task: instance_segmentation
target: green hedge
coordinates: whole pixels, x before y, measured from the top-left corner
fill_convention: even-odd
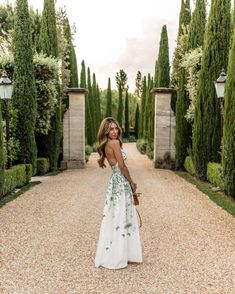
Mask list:
[[[222,165],[219,163],[209,162],[207,166],[207,180],[213,184],[221,188],[222,189],[224,189],[224,183],[222,173]]]
[[[150,144],[147,144],[146,150],[146,154],[150,160],[153,160],[154,156],[154,151],[151,146]]]
[[[37,175],[43,175],[49,171],[50,166],[49,162],[49,158],[44,158],[42,157],[40,158],[41,157],[37,158]]]
[[[24,186],[24,185],[28,184],[32,176],[32,165],[30,164],[18,164],[20,165],[13,166],[11,169],[5,170],[5,177],[4,182],[3,195],[5,195],[8,193],[12,192],[15,188]]]
[[[194,166],[192,158],[189,156],[188,155],[185,159],[184,163],[184,167],[187,172],[194,176],[196,175],[196,171]]]
[[[85,145],[85,154],[89,156],[93,151],[93,147],[89,145]]]
[[[140,140],[137,140],[136,144],[137,148],[141,154],[146,154],[147,145],[147,141],[143,139],[138,139]]]

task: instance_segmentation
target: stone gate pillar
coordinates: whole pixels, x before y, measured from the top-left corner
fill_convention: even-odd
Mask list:
[[[69,169],[84,168],[85,164],[85,96],[88,90],[80,88],[69,88],[64,91],[68,93],[69,99],[69,107],[64,115],[63,122],[63,159],[61,162],[61,169]]]
[[[171,98],[172,94],[175,90],[172,88],[155,88],[151,90],[155,97],[155,108],[154,131],[154,166],[157,168],[173,168],[175,160],[175,117],[174,113],[171,108]]]

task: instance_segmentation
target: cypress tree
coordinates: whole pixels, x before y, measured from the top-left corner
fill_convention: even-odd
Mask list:
[[[139,106],[137,102],[137,104],[135,114],[135,123],[134,127],[135,133],[135,138],[138,139],[139,137]]]
[[[73,46],[71,30],[68,18],[66,18],[64,26],[65,26],[65,36],[68,43],[68,55],[67,60],[68,64],[68,68],[70,72],[70,81],[69,86],[72,87],[78,87],[78,77],[77,64],[77,60],[74,46]]]
[[[125,137],[128,138],[129,138],[129,127],[130,129],[129,122],[129,99],[128,90],[126,90],[125,101]]]
[[[170,74],[169,76],[170,71],[169,58],[169,48],[168,41],[167,28],[165,24],[162,28],[160,43],[159,50],[157,65],[157,73],[154,74],[157,75],[156,79],[157,83],[157,87],[169,87],[170,79]]]
[[[88,142],[88,129],[90,129],[90,125],[91,117],[89,105],[88,94],[86,94],[85,97],[85,131],[86,145]],[[80,82],[80,88],[87,88],[86,77],[86,68],[84,60],[83,59],[81,65]],[[90,139],[89,140],[90,142]]]
[[[44,0],[44,5],[41,23],[41,27],[39,39],[39,46],[40,50],[48,56],[51,56],[57,59],[58,55],[58,43],[56,25],[56,20],[55,7],[54,0]],[[58,165],[59,156],[61,151],[61,146],[60,148],[61,142],[61,91],[59,83],[59,79],[58,78],[57,91],[57,102],[55,114],[51,119],[51,129],[48,133],[48,135],[42,139],[43,140],[46,147],[47,152],[46,156],[49,156],[50,162],[50,170],[56,170]],[[38,141],[41,139],[40,137]]]
[[[176,109],[176,132],[175,145],[176,149],[175,164],[176,169],[182,169],[184,165],[184,161],[187,155],[187,150],[191,144],[191,135],[192,129],[190,123],[186,120],[185,115],[189,106],[190,102],[189,96],[186,90],[186,85],[187,79],[186,72],[184,68],[180,67],[179,71],[178,84],[177,94]],[[190,21],[190,15],[191,17],[190,8],[190,3],[186,0],[184,7],[184,12],[182,18],[182,27],[188,25]],[[185,46],[181,57],[182,58],[186,52],[188,46]]]
[[[196,3],[195,9],[192,15],[192,17],[189,28],[188,39],[188,49],[194,49],[203,45],[205,31],[206,19],[206,7],[205,0],[197,0]]]
[[[82,60],[81,66],[80,81],[80,88],[84,88],[88,87],[86,85],[86,69],[84,60]]]
[[[235,90],[234,92],[235,86],[235,26],[233,29],[233,39],[229,57],[227,77],[227,80],[225,84],[224,115],[223,136],[222,161],[224,184],[225,193],[235,198],[235,118]],[[234,15],[235,18],[235,12]]]
[[[121,128],[122,128],[123,114],[123,91],[124,91],[127,80],[127,76],[125,72],[121,69],[116,75],[116,80],[119,96],[118,104],[118,108],[117,119],[119,123]]]
[[[176,148],[175,165],[176,169],[182,169],[184,165],[184,161],[188,153],[187,152],[187,148],[189,148],[191,144],[191,137],[192,129],[190,123],[185,119],[185,115],[189,106],[190,102],[188,93],[185,89],[186,79],[186,73],[184,69],[182,69],[181,72],[182,74],[179,80],[179,87],[177,92],[177,96],[178,98],[176,104],[176,125],[175,148]]]
[[[108,78],[108,85],[106,97],[106,114],[105,116],[107,117],[112,116],[112,99],[111,84],[111,80],[112,79]]]
[[[96,139],[96,134],[98,131],[99,126],[98,117],[98,107],[97,90],[97,86],[95,73],[93,73],[92,80],[92,95],[94,111],[94,119],[93,117],[95,131],[94,134],[94,143]]]
[[[101,110],[100,95],[100,91],[99,86],[97,83],[97,88],[96,92],[97,94],[98,108],[97,113],[98,111],[98,127],[101,121]]]
[[[145,115],[145,123],[144,130],[145,130],[144,134],[144,138],[148,140],[149,140],[150,136],[150,128],[151,114],[152,102],[151,97],[152,99],[152,94],[150,92],[152,88],[152,85],[151,80],[152,82],[151,76],[152,75],[148,74],[148,78],[146,92],[146,98]]]
[[[157,72],[158,64],[158,60],[156,60],[155,63],[154,79],[154,87],[157,87],[157,76],[158,76]]]
[[[122,120],[123,114],[123,94],[121,85],[118,85],[118,96],[119,94],[118,98],[119,96],[118,103],[118,108],[117,119],[120,126],[122,129],[122,122],[123,118]]]
[[[77,59],[75,50],[74,46],[72,46],[70,54],[70,86],[73,87],[78,87],[78,74],[77,63]]]
[[[154,81],[152,77],[148,88],[148,95],[149,111],[148,122],[149,120],[148,127],[149,131],[148,132],[148,139],[149,143],[152,143],[154,139],[154,106],[154,97],[150,90],[152,90]]]
[[[182,68],[180,71],[179,85],[177,94],[179,98],[176,104],[176,138],[175,142],[176,150],[176,169],[182,169],[184,165],[184,161],[187,155],[187,149],[191,146],[192,128],[190,123],[185,119],[185,115],[190,104],[188,92],[184,90],[187,80],[186,71]],[[193,49],[199,46],[202,46],[204,37],[206,17],[206,9],[204,0],[197,0],[195,9],[193,13],[189,28],[187,49]]]
[[[189,24],[191,19],[190,5],[190,1],[186,0],[187,1],[182,0],[181,3],[181,7],[179,19],[179,24],[177,41],[177,45],[174,52],[173,63],[173,67],[171,81],[171,85],[176,89],[178,89],[179,83],[179,77],[181,76],[180,69],[180,64],[183,56],[182,55],[180,48],[181,44],[180,43],[180,38],[184,33],[185,27],[186,29]],[[177,92],[172,93],[171,103],[171,107],[174,112],[176,112],[176,111]]]
[[[207,28],[206,28],[201,70],[199,76],[198,93],[195,108],[195,113],[193,129],[193,156],[195,168],[197,173],[200,178],[206,179],[206,170],[208,162],[220,162],[221,130],[221,113],[219,100],[216,96],[214,82],[217,78],[222,68],[227,69],[229,44],[230,40],[230,0],[212,0],[211,4],[211,8],[208,20]]]
[[[190,0],[181,0],[181,7],[179,19],[178,39],[183,32],[183,27],[189,24],[191,20]]]
[[[135,83],[135,88],[134,95],[138,97],[138,100],[141,96],[142,88],[142,75],[140,71],[138,71],[136,76]]]
[[[179,39],[179,37],[182,33],[183,29],[182,26],[184,22],[185,6],[184,0],[181,0],[181,7],[179,17],[179,22],[178,31],[178,35],[177,39]]]
[[[4,195],[3,194],[4,178],[4,164],[3,147],[3,135],[2,120],[1,103],[1,99],[0,102],[0,196]]]
[[[144,138],[145,134],[145,129],[146,121],[145,123],[146,117],[146,93],[147,89],[146,76],[144,76],[142,84],[142,88],[141,101],[141,118],[140,123],[141,127],[140,130],[141,138]]]
[[[56,18],[54,0],[44,0],[44,5],[41,22],[41,27],[39,39],[39,44],[40,50],[48,56],[58,57],[58,44],[56,26]]]
[[[87,96],[88,96],[88,115],[87,126],[87,143],[92,146],[92,145],[94,142],[94,126],[95,128],[94,121],[94,107],[92,94],[92,90],[90,74],[90,69],[88,66],[87,73],[87,83],[88,91],[89,91]],[[90,112],[90,116],[89,114]]]
[[[13,79],[14,81],[12,99],[14,108],[17,109],[17,120],[16,122],[17,126],[15,135],[19,141],[20,145],[19,157],[19,162],[24,163],[31,163],[33,167],[33,174],[36,170],[36,166],[37,150],[34,132],[35,131],[36,115],[36,111],[37,107],[36,102],[36,90],[34,70],[33,61],[33,57],[31,35],[30,19],[27,0],[18,0],[17,3],[13,42],[14,48],[14,74]]]

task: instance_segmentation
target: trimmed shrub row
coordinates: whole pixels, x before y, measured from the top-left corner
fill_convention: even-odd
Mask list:
[[[4,182],[3,195],[5,195],[13,191],[15,188],[24,186],[24,185],[28,184],[32,176],[32,165],[30,164],[21,164],[14,166],[10,169],[6,170],[5,171],[4,177],[5,176]]]
[[[222,165],[219,163],[209,162],[207,165],[207,181],[208,181],[214,185],[219,187],[223,190],[224,189],[224,185],[222,171]],[[187,156],[184,163],[185,170],[189,173],[194,176],[196,176],[195,166],[194,165],[191,157],[189,156]]]
[[[49,162],[49,158],[45,158],[41,157],[42,158],[37,158],[37,175],[43,175],[49,171],[50,166]]]
[[[187,172],[194,176],[196,176],[196,173],[192,158],[189,156],[188,155],[185,159],[184,163],[184,167]]]
[[[209,162],[207,166],[207,180],[213,184],[219,187],[223,190],[224,188],[224,183],[222,173],[223,173],[222,169],[222,165],[219,163],[217,163]]]
[[[137,148],[141,154],[146,154],[147,145],[147,141],[143,139],[138,139],[140,140],[137,140],[136,144]]]

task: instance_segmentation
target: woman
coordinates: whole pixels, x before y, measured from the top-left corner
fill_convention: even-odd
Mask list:
[[[128,262],[142,262],[142,252],[136,211],[134,205],[133,194],[136,190],[137,186],[131,177],[125,162],[127,158],[125,153],[122,148],[121,135],[121,129],[117,121],[111,117],[106,117],[101,123],[98,133],[99,146],[97,148],[100,157],[98,161],[100,167],[106,167],[104,160],[106,158],[113,171],[112,175],[109,182],[100,230],[99,239],[96,253],[95,262],[96,267],[102,266],[109,269],[118,269],[127,267]]]

